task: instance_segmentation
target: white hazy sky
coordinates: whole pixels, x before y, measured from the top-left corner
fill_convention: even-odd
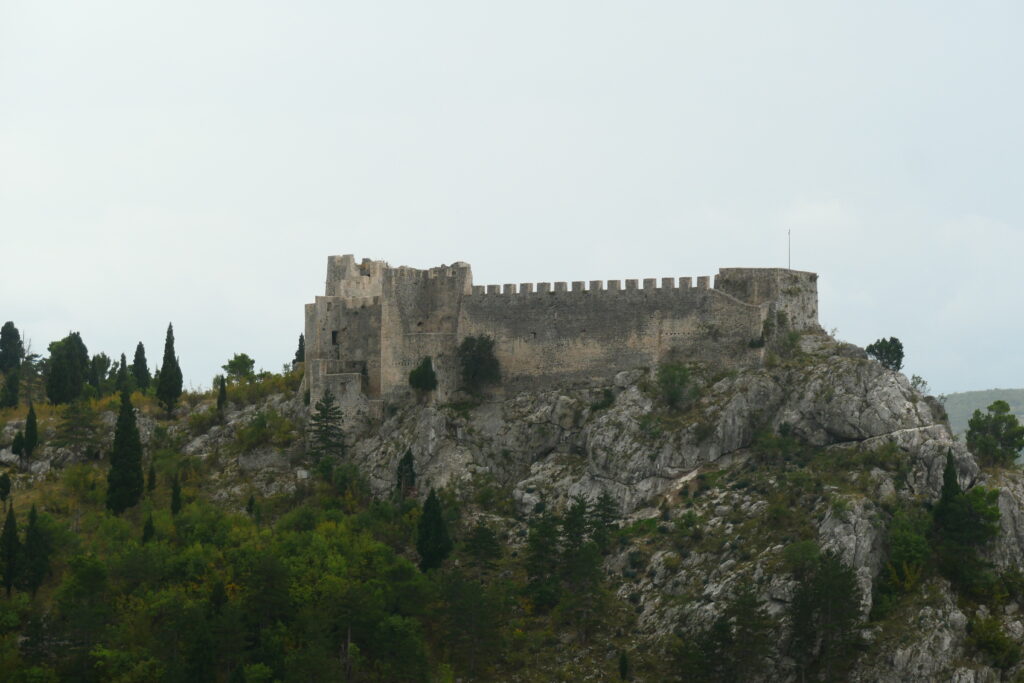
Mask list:
[[[858,345],[892,334],[904,340],[907,372],[922,374],[937,392],[1024,385],[1019,261],[1024,250],[1024,40],[1024,2],[836,2],[825,0],[762,2],[345,2],[0,0],[0,320],[13,319],[37,352],[72,329],[80,331],[91,353],[130,354],[141,339],[153,364],[159,362],[167,321],[173,321],[186,383],[204,387],[233,352],[247,352],[264,368],[277,370],[293,356],[305,304],[322,291],[327,254],[348,253],[420,267],[468,260],[479,283],[714,274],[719,266],[785,266],[787,230],[793,230],[792,267],[819,272],[821,324]]]

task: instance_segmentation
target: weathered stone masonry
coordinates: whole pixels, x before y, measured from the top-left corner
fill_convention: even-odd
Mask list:
[[[426,356],[431,356],[439,379],[438,398],[444,400],[459,387],[455,350],[464,337],[485,334],[494,338],[503,376],[500,391],[606,379],[619,370],[654,366],[665,360],[698,361],[736,366],[760,363],[765,352],[749,343],[761,337],[767,319],[772,325],[781,319],[790,330],[818,330],[816,274],[784,269],[721,269],[712,282],[709,276],[642,280],[538,283],[473,286],[470,266],[462,262],[425,270],[388,266],[385,262],[365,260],[357,264],[352,255],[329,257],[325,295],[306,305],[305,324],[307,384],[314,402],[328,387],[349,410],[376,412],[383,401],[408,394],[408,372]]]

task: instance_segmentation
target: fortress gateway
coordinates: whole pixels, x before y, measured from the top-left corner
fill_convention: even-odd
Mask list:
[[[325,293],[305,308],[305,361],[307,385],[314,403],[328,387],[345,409],[378,413],[383,401],[409,395],[408,374],[425,356],[431,356],[438,380],[437,399],[446,401],[459,385],[456,349],[466,336],[487,335],[493,338],[502,373],[501,391],[607,380],[616,372],[641,367],[654,367],[665,360],[706,362],[732,366],[756,364],[763,359],[765,334],[773,330],[818,330],[816,274],[784,269],[725,268],[714,277],[685,277],[619,281],[533,283],[475,286],[467,262],[422,270],[365,259],[358,264],[352,255],[329,257]]]

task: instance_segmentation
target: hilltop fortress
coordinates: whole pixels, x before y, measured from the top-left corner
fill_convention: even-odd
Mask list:
[[[653,366],[665,361],[698,361],[736,367],[762,362],[764,338],[776,330],[818,331],[816,274],[785,269],[724,268],[715,276],[669,278],[603,281],[474,285],[470,265],[464,262],[423,270],[365,259],[358,264],[352,255],[329,256],[325,294],[305,306],[305,351],[306,385],[314,403],[328,387],[346,409],[378,415],[383,402],[409,395],[408,373],[429,355],[438,378],[437,399],[446,400],[460,387],[456,348],[467,336],[492,336],[502,372],[501,391],[607,380],[618,371]]]

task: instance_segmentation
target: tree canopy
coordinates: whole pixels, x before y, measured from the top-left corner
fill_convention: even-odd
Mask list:
[[[230,379],[237,381],[241,381],[251,379],[254,375],[254,371],[255,361],[245,353],[235,353],[233,356],[222,368]]]
[[[156,392],[157,397],[168,413],[172,412],[182,392],[183,379],[177,356],[175,355],[173,326],[169,323],[166,335],[162,364],[160,369]]]
[[[500,379],[501,375],[499,362],[494,352],[495,339],[485,335],[466,337],[457,349],[457,354],[460,365],[463,388],[472,394],[478,394],[487,385],[497,383]]]
[[[12,321],[6,321],[0,329],[0,373],[5,374],[20,367],[21,361],[25,354],[24,346],[19,331]]]
[[[1017,417],[1010,412],[1010,406],[1004,401],[998,400],[989,405],[985,414],[976,409],[968,422],[967,443],[968,447],[982,465],[1011,466],[1024,448],[1024,429]]]
[[[133,406],[128,391],[121,393],[121,405],[116,425],[114,439],[110,454],[110,468],[108,472],[106,502],[107,508],[116,515],[137,504],[143,492],[144,482],[142,467],[142,446]]]
[[[146,391],[150,384],[152,378],[148,367],[143,343],[139,341],[136,348],[131,369],[137,387],[142,391]]]
[[[880,339],[867,346],[865,350],[869,355],[873,357],[886,368],[895,371],[899,371],[903,366],[904,351],[902,343],[897,337],[891,337],[887,339]]]
[[[89,375],[90,360],[87,349],[78,332],[72,332],[66,337],[49,345],[50,358],[47,366],[46,387],[47,398],[54,404],[68,403],[78,398]]]

